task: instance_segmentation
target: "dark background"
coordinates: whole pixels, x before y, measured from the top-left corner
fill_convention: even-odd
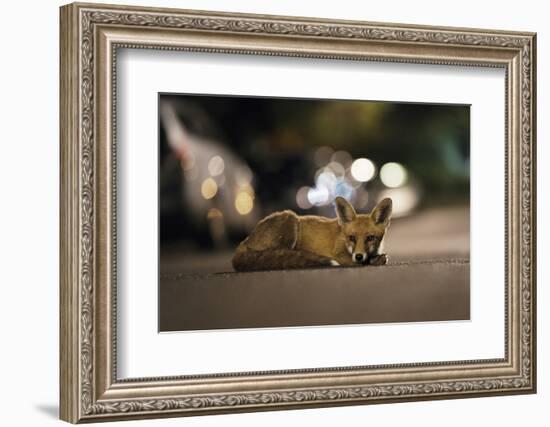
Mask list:
[[[331,201],[337,193],[349,199],[359,211],[369,211],[380,197],[391,196],[394,200],[396,218],[418,219],[419,234],[427,236],[436,230],[448,229],[450,239],[459,223],[463,242],[454,249],[454,253],[466,254],[469,248],[469,200],[470,106],[335,100],[318,100],[161,94],[159,98],[160,124],[160,193],[159,222],[162,266],[163,254],[172,259],[180,254],[208,253],[214,256],[231,251],[260,218],[276,210],[291,209],[302,214],[334,215]],[[301,188],[319,188],[315,179],[331,162],[340,164],[327,201],[310,207],[306,189],[301,192],[302,204],[297,199]],[[406,181],[396,188],[387,188],[380,178],[380,168],[388,162],[399,163],[406,172]],[[349,187],[351,162],[358,158],[368,158],[375,166],[375,176],[367,182],[353,182]],[[223,158],[223,173],[213,176],[209,170],[209,161],[216,156]],[[235,204],[240,192],[245,192],[245,209],[253,208],[244,215],[237,212]],[[217,188],[213,198],[205,198],[201,191],[206,180]],[[406,248],[400,245],[404,255],[418,253],[415,247]],[[435,218],[427,222],[425,214]],[[434,247],[434,256],[440,252]],[[180,269],[189,269],[180,263]]]

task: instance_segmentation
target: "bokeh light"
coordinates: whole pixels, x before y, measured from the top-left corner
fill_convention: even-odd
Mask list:
[[[337,177],[341,177],[345,175],[345,169],[343,165],[338,162],[334,161],[331,161],[326,167],[326,169],[330,171]]]
[[[223,218],[223,214],[219,209],[215,208],[211,208],[208,210],[207,217],[209,219]]]
[[[316,182],[316,187],[320,188],[322,187],[328,190],[332,188],[335,184],[336,180],[336,176],[335,175],[330,169],[326,168],[316,177],[315,183]]]
[[[312,205],[321,206],[329,203],[330,193],[327,187],[322,186],[315,188],[311,188],[308,190],[307,199]]]
[[[331,162],[334,162],[339,163],[345,167],[347,167],[352,163],[353,159],[350,153],[346,151],[340,150],[333,153],[331,157]]]
[[[247,215],[252,211],[254,203],[253,198],[247,191],[240,191],[237,195],[235,199],[235,207],[238,213],[242,215]]]
[[[353,187],[344,179],[337,179],[332,192],[334,197],[334,198],[338,196],[343,197],[352,203],[355,195],[355,191]]]
[[[375,176],[376,170],[374,163],[370,160],[366,158],[360,158],[355,160],[352,164],[351,169],[351,174],[354,179],[360,182],[366,182],[370,180]]]
[[[218,186],[213,178],[209,177],[202,182],[201,188],[201,192],[202,196],[206,199],[211,199],[216,195],[218,190]]]
[[[310,189],[310,187],[304,186],[297,191],[296,196],[296,202],[297,206],[301,209],[309,209],[313,206],[308,199],[308,193]]]
[[[410,185],[397,188],[390,188],[381,192],[378,198],[379,201],[387,197],[391,198],[393,202],[392,217],[398,217],[403,216],[408,214],[418,205],[420,198],[419,190]]]
[[[394,162],[390,162],[383,165],[380,171],[380,179],[384,185],[390,188],[395,188],[399,187],[403,185],[407,182],[408,174],[406,170],[403,165]]]
[[[325,166],[329,162],[334,151],[331,147],[326,146],[322,146],[317,149],[314,154],[314,162],[317,167],[321,167]]]
[[[209,160],[208,165],[208,170],[211,176],[216,176],[221,175],[224,171],[225,165],[224,161],[222,157],[218,155],[216,155]]]

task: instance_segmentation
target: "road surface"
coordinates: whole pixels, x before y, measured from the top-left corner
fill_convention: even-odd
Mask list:
[[[347,324],[393,322],[467,320],[470,316],[469,211],[465,207],[427,211],[415,216],[394,220],[387,234],[385,249],[391,259],[389,265],[378,267],[326,268],[299,270],[235,273],[231,267],[231,252],[185,253],[175,250],[162,252],[160,263],[160,330],[164,331]]]

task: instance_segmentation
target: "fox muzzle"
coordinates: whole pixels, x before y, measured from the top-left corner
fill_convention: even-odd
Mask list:
[[[364,253],[354,253],[352,256],[353,263],[354,262],[360,264],[364,264],[367,260],[366,254]]]

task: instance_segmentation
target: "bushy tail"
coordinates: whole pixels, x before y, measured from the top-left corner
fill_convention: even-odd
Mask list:
[[[240,246],[235,253],[232,261],[234,269],[237,271],[277,270],[283,269],[304,268],[320,266],[331,266],[331,258],[321,256],[307,251],[288,249],[269,249],[259,251]]]

